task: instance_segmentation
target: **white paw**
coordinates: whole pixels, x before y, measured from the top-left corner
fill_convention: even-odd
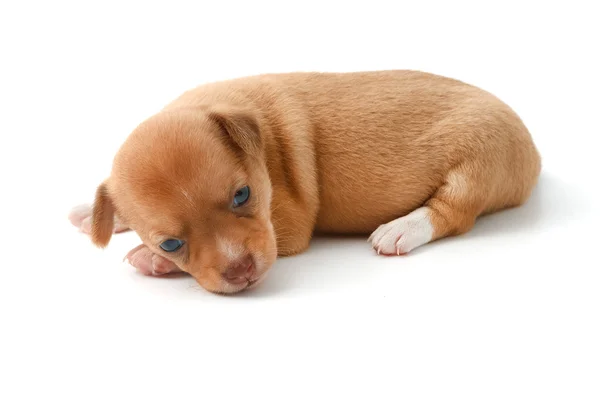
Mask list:
[[[403,255],[418,247],[431,241],[433,234],[433,227],[429,215],[429,211],[427,207],[422,207],[407,215],[380,226],[375,230],[369,238],[374,250],[379,254],[386,255]]]

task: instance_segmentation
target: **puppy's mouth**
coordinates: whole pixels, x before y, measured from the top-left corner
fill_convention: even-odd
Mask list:
[[[262,282],[263,282],[266,277],[267,273],[268,272],[264,272],[258,277],[252,280],[248,281],[248,286],[247,284],[246,289],[249,289],[257,286]]]
[[[237,293],[254,288],[260,284],[264,280],[266,273],[258,277],[252,279],[248,279],[243,282],[237,283],[227,282],[226,287],[221,293],[228,294],[233,294]]]
[[[236,290],[236,292],[239,292],[247,290],[252,289],[258,286],[263,282],[266,277],[267,273],[266,272],[255,278],[247,280],[246,282],[240,285],[240,289]]]
[[[258,283],[262,278],[262,276],[258,276],[260,277],[252,278],[253,279],[247,278],[237,278],[234,280],[229,280],[226,282],[232,285],[237,285],[246,287],[250,287],[253,285]]]

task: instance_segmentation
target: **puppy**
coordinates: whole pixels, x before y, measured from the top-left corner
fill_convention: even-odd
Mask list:
[[[290,256],[306,250],[313,234],[367,234],[373,249],[380,255],[403,255],[429,242],[469,231],[479,216],[523,204],[529,197],[541,171],[541,159],[526,126],[512,109],[490,93],[457,80],[418,71],[396,70],[352,73],[301,73],[269,74],[209,83],[186,92],[142,123],[131,133],[115,156],[110,176],[98,186],[93,206],[75,208],[70,220],[90,234],[94,244],[105,248],[113,233],[133,229],[144,242],[127,255],[127,259],[144,273],[158,275],[180,270],[190,274],[209,292],[234,293],[254,286],[264,278],[277,256]]]

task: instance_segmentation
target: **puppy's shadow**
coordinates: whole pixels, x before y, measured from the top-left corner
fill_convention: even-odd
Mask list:
[[[278,259],[270,272],[270,276],[258,287],[243,294],[243,296],[254,297],[271,296],[282,292],[335,290],[338,285],[359,287],[380,272],[371,265],[395,261],[388,258],[375,255],[365,237],[333,237],[317,237],[312,241],[310,249],[306,252],[297,256]],[[478,240],[493,236],[500,237],[505,235],[524,234],[534,235],[542,230],[553,228],[558,225],[566,225],[575,218],[581,218],[589,206],[585,201],[585,196],[571,184],[546,173],[542,173],[530,199],[522,206],[502,211],[479,218],[474,228],[467,234],[438,241],[421,247],[412,252],[416,255],[426,251],[438,252],[443,251],[445,245],[451,245],[450,241],[461,240]]]
[[[584,202],[585,196],[571,184],[546,173],[542,173],[534,190],[529,200],[522,206],[501,211],[488,215],[480,217],[472,230],[462,237],[482,237],[510,235],[524,233],[532,233],[558,225],[566,225],[569,221],[579,217],[586,212],[588,205]],[[451,239],[460,241],[460,236]]]
[[[280,258],[275,263],[264,282],[252,290],[240,293],[242,296],[255,297],[265,297],[285,294],[286,296],[300,293],[305,294],[309,292],[318,293],[330,292],[337,288],[354,286],[358,288],[371,278],[376,276],[378,272],[365,264],[373,263],[377,256],[365,238],[328,236],[314,238],[309,249],[304,253],[291,257]]]

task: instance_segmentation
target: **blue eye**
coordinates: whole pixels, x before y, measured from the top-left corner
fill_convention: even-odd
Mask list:
[[[183,246],[184,242],[180,240],[176,239],[168,239],[160,244],[161,249],[167,252],[173,252],[179,249]]]
[[[238,207],[243,205],[248,201],[250,194],[250,190],[248,186],[245,186],[236,192],[234,196],[233,203],[233,207]]]

